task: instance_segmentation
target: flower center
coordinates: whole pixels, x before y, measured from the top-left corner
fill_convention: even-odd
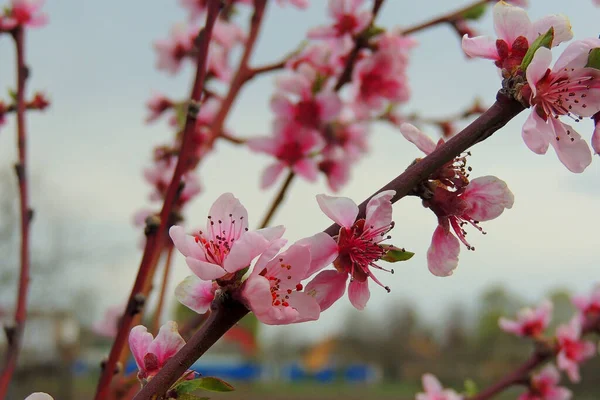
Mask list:
[[[334,26],[337,31],[339,36],[348,33],[352,33],[358,24],[357,23],[356,19],[353,15],[347,14],[342,16],[337,22]]]
[[[229,214],[229,220],[228,224],[224,224],[222,220],[213,221],[211,216],[207,216],[210,222],[210,235],[206,235],[201,231],[194,237],[196,242],[202,249],[208,262],[222,266],[225,259],[235,241],[241,236],[243,232],[248,230],[248,228],[242,229],[243,223],[235,224],[236,220],[233,216],[233,214]],[[238,220],[243,221],[244,216],[240,216]]]
[[[514,41],[511,46],[501,38],[496,41],[496,47],[499,58],[495,63],[498,68],[507,70],[511,73],[519,67],[529,47],[527,39],[523,36],[519,36]]]
[[[299,102],[296,106],[295,111],[295,120],[300,124],[307,127],[312,128],[318,128],[320,124],[319,113],[319,107],[314,100],[304,100]]]

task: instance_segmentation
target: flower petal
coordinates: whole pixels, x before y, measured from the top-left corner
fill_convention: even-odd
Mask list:
[[[321,310],[315,298],[303,292],[296,292],[298,291],[290,293],[288,301],[289,305],[295,309],[298,313],[297,318],[292,322],[296,323],[301,322],[318,320],[320,315]]]
[[[173,243],[179,252],[186,257],[189,257],[197,259],[201,261],[206,261],[206,257],[204,252],[196,242],[193,236],[186,234],[185,229],[181,226],[173,225],[169,230],[169,235],[172,239]]]
[[[316,196],[316,198],[320,208],[329,218],[339,225],[345,227],[351,227],[354,223],[358,214],[358,206],[351,199],[344,197],[337,197],[320,194]]]
[[[538,115],[536,105],[532,110],[523,127],[522,134],[523,139],[528,148],[537,154],[546,154],[549,144],[552,139],[552,131],[549,125]]]
[[[364,309],[370,297],[370,292],[368,286],[368,279],[362,282],[355,279],[350,282],[348,289],[348,296],[351,303],[356,309],[360,310]]]
[[[175,296],[179,302],[194,311],[200,314],[207,312],[215,296],[215,292],[213,282],[209,281],[204,281],[193,275],[185,278],[175,289]]]
[[[430,154],[436,147],[436,143],[429,137],[412,124],[406,123],[402,123],[399,128],[402,135],[409,141],[417,146],[417,148],[426,154]]]
[[[250,266],[251,261],[269,247],[270,242],[257,232],[245,232],[238,240],[234,242],[229,253],[223,263],[223,267],[228,273],[233,273]]]
[[[303,245],[306,245],[310,248],[311,260],[310,266],[305,277],[306,278],[321,270],[333,262],[338,257],[338,246],[335,240],[327,234],[323,232],[320,232],[312,236],[300,240],[296,243]]]
[[[442,227],[438,225],[438,226],[434,232],[431,245],[427,253],[428,268],[432,274],[442,277],[452,275],[453,271],[458,265],[458,257],[460,250],[459,240],[453,235]]]
[[[25,400],[55,400],[49,394],[42,392],[35,392],[26,397]]]
[[[314,297],[319,305],[322,312],[329,308],[332,304],[342,297],[345,292],[347,279],[349,275],[344,272],[339,272],[335,270],[325,270],[316,275],[315,278],[306,285],[305,292]]]
[[[199,260],[192,257],[186,257],[186,262],[189,267],[196,276],[205,281],[209,281],[223,277],[227,272],[219,265]]]
[[[185,345],[185,341],[178,332],[178,324],[174,321],[169,321],[159,328],[159,332],[156,337],[150,345],[148,352],[157,356],[159,362],[159,366],[163,366],[166,361],[174,355]]]
[[[263,275],[251,275],[244,283],[242,291],[242,297],[245,303],[252,312],[256,315],[266,313],[272,306],[272,298],[270,284],[268,280]]]
[[[552,69],[555,72],[557,72],[572,68],[576,69],[583,68],[587,65],[589,53],[593,48],[600,48],[600,39],[596,38],[586,38],[586,39],[574,41],[567,46],[556,61]]]
[[[537,92],[536,88],[538,83],[546,73],[549,67],[552,60],[552,54],[549,48],[541,47],[535,53],[531,62],[527,68],[526,73],[527,81],[530,87],[532,92],[532,96],[535,96]]]
[[[265,189],[273,185],[281,173],[285,168],[285,164],[281,162],[276,162],[265,169],[261,177],[260,188]]]
[[[314,182],[317,178],[319,171],[318,167],[316,163],[313,159],[305,158],[294,163],[292,167],[293,171],[297,174],[301,176],[311,182]]]
[[[394,190],[388,190],[379,193],[371,198],[368,202],[366,208],[365,229],[377,229],[388,226],[392,223],[392,205],[391,201],[396,193]],[[384,239],[385,235],[381,238]]]
[[[467,202],[469,206],[467,214],[477,221],[486,221],[496,218],[501,215],[505,208],[512,208],[514,201],[514,196],[504,181],[492,176],[483,176],[470,181],[462,197]]]
[[[248,214],[246,209],[232,193],[224,193],[214,202],[209,211],[209,219],[207,222],[207,234],[210,235],[215,229],[217,235],[221,235],[224,229],[228,233],[230,228],[243,233],[248,226]],[[212,238],[216,240],[216,237],[212,236]],[[236,223],[232,224],[233,220]]]
[[[256,262],[252,271],[252,275],[257,275],[261,274],[266,267],[267,263],[272,260],[283,247],[287,243],[287,239],[277,239],[272,241],[270,245],[261,255]]]
[[[551,141],[559,159],[571,172],[578,173],[582,172],[591,164],[592,156],[588,143],[570,126],[561,122],[555,118],[548,118],[554,132],[556,139]]]
[[[427,373],[422,376],[422,384],[424,389],[428,394],[432,395],[441,394],[443,390],[443,387],[438,379],[432,374]]]
[[[466,54],[471,57],[486,58],[486,59],[497,60],[499,59],[498,53],[495,41],[489,37],[485,36],[480,36],[469,38],[467,34],[465,34],[462,39],[462,48],[465,53]]]
[[[562,43],[570,40],[574,37],[568,17],[561,15],[550,15],[542,18],[532,24],[531,32],[528,39],[530,45],[532,42],[540,36],[545,34],[552,26],[554,29],[554,35],[551,46],[555,47]]]
[[[131,352],[140,371],[144,368],[144,356],[148,353],[150,345],[153,340],[153,335],[147,331],[146,327],[142,325],[139,325],[131,329],[129,336],[129,344]]]
[[[532,27],[532,25],[526,11],[521,8],[513,6],[503,1],[499,1],[493,8],[494,27],[498,37],[506,42],[509,46],[512,45],[516,38],[520,36],[528,37]]]

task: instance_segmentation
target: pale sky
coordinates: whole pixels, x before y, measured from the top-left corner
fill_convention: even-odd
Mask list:
[[[137,244],[141,233],[130,225],[133,211],[146,206],[149,189],[140,172],[149,163],[152,146],[168,140],[172,133],[164,121],[150,126],[144,125],[145,103],[154,89],[175,98],[187,97],[192,71],[188,66],[176,78],[156,70],[152,41],[167,36],[170,26],[186,17],[175,1],[49,1],[45,8],[51,24],[27,35],[27,56],[33,73],[28,88],[46,90],[53,104],[46,113],[29,114],[31,172],[39,176],[45,190],[33,191],[32,205],[50,203],[67,214],[75,235],[66,235],[85,255],[64,274],[65,294],[79,287],[97,287],[99,308],[119,302],[128,295],[141,256]],[[459,267],[451,278],[439,278],[428,273],[425,256],[437,220],[412,197],[394,205],[394,244],[418,253],[411,261],[396,266],[396,275],[377,274],[393,291],[389,294],[374,285],[366,312],[382,312],[390,303],[408,300],[419,307],[430,322],[438,319],[449,302],[472,302],[485,289],[500,282],[535,303],[546,290],[561,286],[576,291],[588,291],[598,279],[598,206],[600,198],[600,158],[596,155],[591,166],[581,175],[572,174],[560,163],[551,148],[546,156],[535,155],[523,144],[520,133],[527,111],[489,140],[475,147],[469,162],[473,169],[472,177],[493,174],[506,181],[515,195],[515,205],[498,219],[481,225],[489,233],[484,236],[470,229],[468,237],[477,250],[471,253],[462,247]],[[420,45],[414,49],[408,74],[413,95],[405,110],[431,117],[445,116],[466,108],[476,96],[489,106],[501,82],[492,62],[464,58],[456,34],[444,25],[415,35]],[[221,142],[201,167],[200,176],[205,190],[188,209],[188,227],[203,223],[211,203],[223,192],[232,191],[249,210],[251,224],[257,225],[278,186],[266,192],[258,189],[259,175],[270,159]],[[371,152],[354,168],[352,181],[339,193],[359,202],[401,172],[420,153],[393,128],[381,123],[372,127]],[[308,12],[270,4],[265,25],[252,64],[257,65],[276,61],[300,42],[307,28],[325,23],[325,1],[314,0]],[[322,178],[316,185],[297,180],[274,223],[286,225],[290,242],[326,228],[331,223],[313,200],[317,193],[329,193]],[[268,75],[245,87],[227,123],[233,132],[244,137],[269,133],[272,117],[268,103],[273,90],[274,75]],[[570,18],[577,38],[596,36],[600,9],[587,0],[566,3],[558,0],[531,0],[530,15],[533,20],[550,13],[566,13]],[[421,0],[418,7],[396,0],[387,0],[377,24],[390,28],[411,25],[468,3],[467,1]],[[336,331],[336,325],[351,306],[345,297],[315,322],[303,325],[302,333],[315,337]],[[12,42],[6,37],[0,37],[0,89],[4,91],[14,80]],[[0,130],[0,168],[11,168],[15,160],[13,119]],[[39,214],[32,233],[35,242],[41,244],[50,238],[38,227],[49,225],[49,217]],[[172,286],[191,273],[178,255]],[[476,26],[479,32],[493,34],[490,11]],[[591,137],[591,125],[586,121],[575,126],[585,138]],[[43,283],[33,277],[32,290],[41,290]],[[296,328],[265,328],[267,335],[279,330]],[[439,134],[431,127],[430,135]]]

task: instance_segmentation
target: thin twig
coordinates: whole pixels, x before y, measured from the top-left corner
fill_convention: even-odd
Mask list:
[[[20,251],[20,269],[19,284],[15,310],[15,326],[5,328],[8,345],[4,367],[0,379],[0,399],[5,398],[13,374],[16,368],[17,360],[23,334],[27,311],[27,302],[28,286],[30,278],[30,251],[29,247],[30,237],[29,232],[33,211],[29,206],[27,172],[27,143],[25,113],[26,108],[25,101],[25,85],[28,75],[28,69],[25,61],[24,38],[24,28],[20,25],[13,32],[16,51],[17,67],[17,91],[16,95],[17,107],[17,144],[19,160],[15,167],[19,187],[21,236]]]
[[[156,307],[155,313],[153,319],[153,331],[158,332],[160,325],[161,317],[164,305],[164,301],[169,279],[170,270],[171,268],[173,251],[174,247],[171,245],[168,249],[164,267],[163,274],[161,282],[161,289],[159,293],[158,303]]]
[[[190,142],[193,138],[193,132],[195,128],[198,107],[204,84],[209,43],[212,35],[212,31],[220,9],[220,1],[213,1],[208,3],[208,8],[205,26],[200,32],[197,39],[198,50],[196,75],[190,97],[190,103],[183,132],[181,148],[171,183],[169,184],[160,216],[160,224],[156,226],[147,226],[146,244],[136,279],[131,292],[126,310],[122,318],[120,326],[109,356],[99,381],[95,398],[97,400],[105,399],[108,395],[112,378],[118,360],[126,343],[134,317],[143,305],[143,300],[140,296],[151,274],[152,266],[158,258],[164,244],[172,210],[178,195],[182,175],[189,167],[190,152],[193,147]]]
[[[473,3],[462,8],[456,11],[443,15],[413,26],[401,30],[403,35],[407,35],[412,34],[425,29],[444,23],[453,23],[462,18],[464,14],[475,7],[479,6],[484,5],[490,1],[488,0],[478,0]]]
[[[277,209],[282,203],[285,197],[285,195],[291,184],[296,174],[291,170],[290,170],[282,186],[278,192],[261,223],[260,228],[264,228],[268,226]]]

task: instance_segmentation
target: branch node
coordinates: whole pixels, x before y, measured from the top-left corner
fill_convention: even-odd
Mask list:
[[[27,220],[29,224],[33,219],[34,217],[34,210],[33,208],[29,208],[27,211],[27,216],[28,220]]]
[[[146,224],[144,232],[146,236],[149,236],[155,234],[158,230],[160,226],[161,221],[159,216],[157,215],[152,215],[148,217],[147,217],[145,223],[146,221]]]
[[[198,101],[190,100],[188,104],[188,108],[187,113],[188,118],[196,119],[200,110],[200,102]]]
[[[23,181],[25,178],[25,167],[22,163],[18,162],[19,163],[15,163],[14,167],[16,175],[19,181]]]
[[[16,330],[17,332],[16,326],[11,324],[12,325],[5,325],[4,327],[4,331],[7,339],[8,347],[13,346],[16,338]]]

